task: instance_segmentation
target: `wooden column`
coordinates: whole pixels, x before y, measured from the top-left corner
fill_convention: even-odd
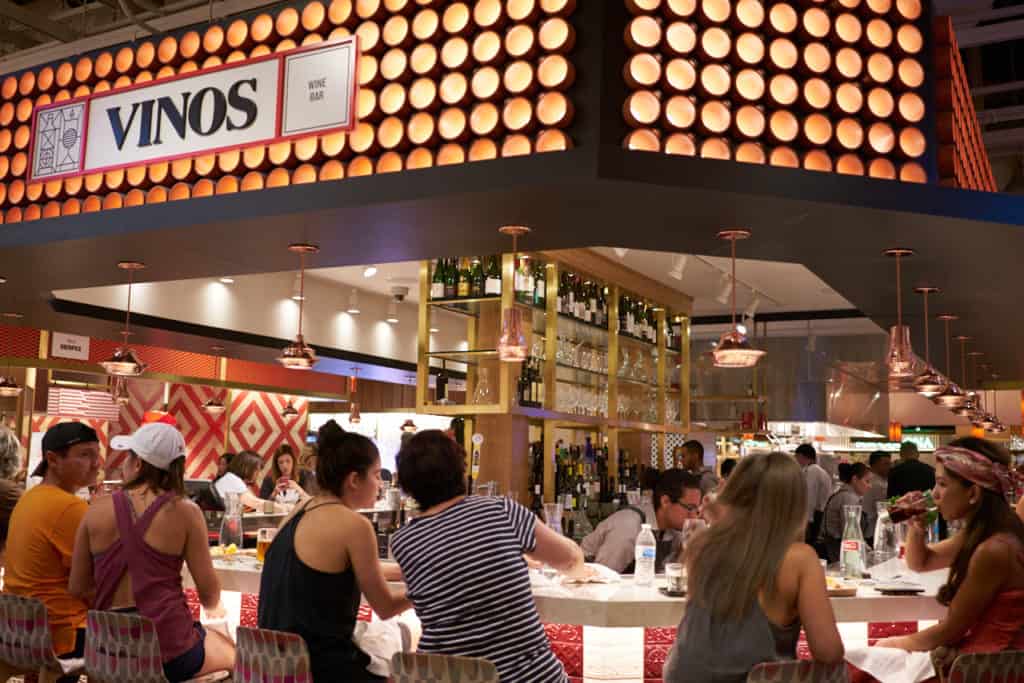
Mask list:
[[[528,496],[530,469],[529,456],[529,420],[525,417],[513,415],[481,415],[476,418],[476,432],[485,437],[481,448],[480,469],[476,484],[493,480],[498,482],[502,494],[509,492],[518,492],[520,502],[528,503]]]

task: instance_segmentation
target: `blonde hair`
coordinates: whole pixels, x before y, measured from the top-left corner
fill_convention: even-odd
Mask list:
[[[21,448],[17,437],[13,431],[5,426],[0,426],[0,479],[13,479],[21,467]]]
[[[691,597],[719,618],[735,620],[746,616],[761,594],[773,595],[779,569],[790,545],[802,538],[806,522],[806,491],[800,468],[793,458],[781,453],[769,453],[742,458],[716,501],[723,509],[722,517],[706,532],[694,538],[685,549]]]

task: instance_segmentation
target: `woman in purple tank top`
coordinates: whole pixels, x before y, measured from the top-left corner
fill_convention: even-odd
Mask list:
[[[166,677],[173,683],[233,667],[234,647],[230,640],[216,632],[207,632],[193,620],[182,589],[181,570],[186,561],[207,614],[215,618],[224,614],[220,599],[220,585],[209,553],[206,524],[199,508],[184,497],[185,442],[179,431],[171,425],[154,423],[145,425],[130,436],[116,437],[110,442],[113,450],[129,451],[123,468],[126,485],[110,496],[94,500],[77,533],[71,571],[70,592],[88,602],[94,610],[137,612],[155,623]]]

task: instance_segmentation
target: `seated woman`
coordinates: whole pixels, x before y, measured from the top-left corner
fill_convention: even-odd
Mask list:
[[[279,503],[262,499],[256,496],[254,492],[258,475],[262,462],[261,457],[252,451],[241,451],[232,458],[227,473],[215,481],[214,486],[221,498],[226,499],[227,494],[237,494],[242,504],[249,508],[262,512],[264,508],[265,503],[270,502],[274,507],[274,511],[280,513],[288,512],[288,508]]]
[[[974,436],[957,440],[935,452],[937,464],[936,485],[933,496],[939,511],[946,520],[963,520],[964,528],[953,537],[932,545],[926,544],[927,533],[921,517],[911,521],[906,544],[906,563],[911,570],[921,572],[950,568],[947,583],[939,590],[938,601],[949,608],[945,618],[932,627],[911,635],[889,638],[878,642],[876,646],[907,651],[931,651],[941,647],[949,648],[952,654],[1024,649],[1024,525],[1006,499],[1010,489],[1009,454],[992,442]]]
[[[220,602],[220,583],[210,558],[206,524],[198,507],[184,497],[185,442],[178,429],[162,422],[143,425],[134,435],[112,438],[111,449],[130,451],[123,465],[125,487],[109,496],[94,498],[77,532],[69,583],[70,594],[92,603],[93,609],[137,612],[155,623],[165,675],[173,683],[218,671],[232,669],[236,649],[229,639],[194,622],[185,600],[181,576],[182,565],[186,562],[208,616],[221,617],[225,614]]]
[[[484,658],[496,664],[502,683],[562,683],[567,679],[563,667],[552,652],[534,602],[524,553],[571,576],[587,576],[580,548],[536,519],[528,509],[506,498],[466,497],[464,448],[438,429],[418,432],[400,452],[398,476],[402,489],[416,500],[423,512],[393,535],[392,551],[400,566],[423,629],[419,651]]]
[[[293,504],[309,498],[308,494],[313,480],[313,475],[310,471],[299,468],[292,447],[287,444],[283,444],[275,450],[272,460],[271,470],[262,482],[259,494],[260,498],[286,504]]]
[[[838,472],[841,483],[841,487],[829,497],[826,503],[819,538],[819,543],[825,554],[825,558],[831,563],[839,562],[840,556],[840,547],[845,525],[845,506],[860,505],[864,495],[870,489],[872,472],[862,461],[856,463],[839,463]],[[861,521],[862,531],[866,538],[866,517],[862,511]]]
[[[235,457],[233,453],[225,452],[217,459],[217,468],[212,480],[215,482],[225,475],[228,471],[232,460]]]
[[[410,607],[404,592],[390,589],[380,562],[376,535],[370,521],[356,510],[373,506],[380,484],[380,459],[377,449],[367,437],[342,430],[333,419],[319,429],[317,482],[321,493],[298,507],[284,522],[268,550],[262,574],[258,619],[259,627],[296,633],[304,638],[310,652],[313,680],[317,683],[386,681],[366,671],[371,659],[352,642],[362,593],[379,618],[387,619]],[[394,566],[387,579],[401,578]]]
[[[776,453],[749,456],[741,460],[716,501],[722,514],[708,530],[693,539],[687,546],[685,561],[688,567],[689,600],[675,643],[664,665],[664,683],[744,683],[750,670],[759,663],[795,659],[798,638],[803,627],[814,659],[828,664],[842,661],[844,651],[827,593],[824,572],[813,549],[802,542],[806,524],[806,490],[798,464],[790,456]]]

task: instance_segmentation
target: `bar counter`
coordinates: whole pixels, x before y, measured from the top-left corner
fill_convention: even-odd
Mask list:
[[[685,610],[686,599],[665,597],[656,588],[665,580],[658,578],[654,587],[635,587],[631,577],[624,577],[620,583],[567,586],[553,584],[537,574],[534,578],[534,598],[552,648],[563,663],[572,683],[660,683],[661,668],[676,637],[676,628]],[[912,596],[884,596],[869,585],[861,585],[855,597],[835,597],[830,600],[845,644],[849,647],[863,646],[885,637],[910,633],[928,625],[944,615],[945,609],[933,598],[948,574],[944,571],[916,574],[908,571],[901,561],[895,559],[886,569],[886,576],[900,575],[925,587],[925,593]],[[214,564],[222,583],[224,600],[230,626],[255,626],[260,584],[261,567],[253,556],[242,555],[229,558],[215,558]],[[359,618],[368,621],[377,619],[364,602]],[[802,638],[798,652],[803,657],[810,656]],[[400,618],[418,624],[418,619],[408,613]],[[187,588],[193,586],[186,569],[185,580]]]

